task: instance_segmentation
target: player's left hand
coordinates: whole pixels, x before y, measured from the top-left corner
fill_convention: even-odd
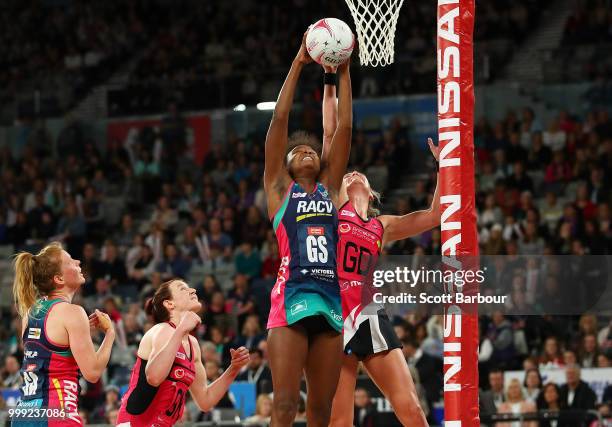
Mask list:
[[[428,145],[432,154],[437,162],[439,162],[440,147],[435,145],[434,144],[432,138],[428,138]]]
[[[244,366],[246,366],[250,359],[250,355],[248,350],[243,346],[237,349],[230,349],[231,358],[230,369],[237,374]]]
[[[336,73],[337,67],[335,66],[330,66],[323,64],[320,65],[323,67],[325,73]]]

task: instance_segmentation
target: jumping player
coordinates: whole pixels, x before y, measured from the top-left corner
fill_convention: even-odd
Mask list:
[[[181,419],[185,404],[188,389],[195,402],[202,411],[208,411],[224,396],[233,380],[249,359],[247,348],[231,349],[231,366],[215,381],[208,386],[205,369],[202,363],[200,347],[196,338],[190,335],[191,331],[198,326],[201,320],[197,313],[201,306],[196,295],[196,291],[181,280],[171,280],[162,284],[148,303],[146,309],[148,314],[152,315],[156,323],[142,338],[137,353],[137,360],[132,372],[129,387],[123,398],[116,425],[124,427],[161,427],[172,426]]]
[[[304,36],[301,47],[292,65],[279,95],[266,139],[264,183],[268,210],[279,244],[281,262],[276,283],[272,291],[268,327],[269,331],[268,346],[274,393],[271,427],[292,426],[300,399],[300,383],[303,371],[306,378],[308,393],[306,412],[309,426],[322,427],[328,425],[332,399],[335,392],[342,360],[338,356],[342,350],[342,316],[336,264],[337,226],[337,209],[341,182],[347,165],[352,129],[352,97],[348,62],[340,66],[338,120],[334,133],[329,164],[322,166],[318,152],[320,145],[313,136],[300,132],[288,139],[288,120],[297,83],[303,66],[312,61],[306,50]]]
[[[414,212],[403,216],[381,215],[372,208],[372,202],[379,197],[371,188],[365,175],[352,171],[344,176],[340,195],[342,206],[339,210],[338,270],[344,320],[343,341],[345,354],[338,386],[334,398],[330,426],[337,427],[353,427],[353,408],[358,364],[361,360],[371,378],[391,403],[400,422],[405,426],[428,426],[423,412],[406,362],[401,351],[401,344],[383,307],[379,307],[376,314],[362,313],[362,290],[368,271],[372,271],[382,248],[386,243],[407,238],[419,234],[440,224],[439,197],[437,186],[430,210]],[[333,88],[327,92],[327,85],[323,103],[323,128],[333,128],[336,115]],[[324,138],[323,157],[331,153],[333,141]],[[428,145],[437,162],[439,156],[438,149],[429,138]],[[334,70],[325,69],[326,73]]]
[[[13,289],[16,307],[22,319],[24,354],[21,372],[23,377],[20,400],[17,409],[38,409],[38,411],[19,411],[23,416],[13,417],[13,425],[24,426],[78,426],[83,424],[78,412],[78,398],[79,394],[78,377],[79,370],[86,380],[93,383],[98,381],[109,360],[115,333],[109,316],[97,310],[89,318],[82,307],[71,303],[73,296],[85,282],[78,260],[74,260],[58,243],[50,243],[36,255],[26,252],[19,253],[14,260],[15,275]],[[105,337],[99,349],[95,350],[90,333],[91,325],[105,332]]]

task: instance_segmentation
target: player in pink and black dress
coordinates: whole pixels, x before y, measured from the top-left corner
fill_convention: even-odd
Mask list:
[[[231,349],[231,364],[224,374],[208,386],[206,373],[202,362],[200,348],[196,338],[189,334],[202,321],[197,313],[201,306],[196,295],[196,291],[181,280],[171,280],[162,284],[148,303],[146,309],[148,314],[153,316],[156,323],[143,337],[139,345],[136,364],[133,369],[128,389],[122,400],[121,406],[117,419],[117,425],[125,427],[164,427],[171,426],[181,420],[188,390],[201,411],[208,411],[224,396],[233,380],[249,359],[247,348]]]
[[[401,344],[383,307],[370,307],[364,312],[362,292],[368,273],[373,271],[382,248],[386,243],[411,237],[437,226],[440,222],[439,197],[437,187],[429,210],[414,212],[403,216],[381,215],[372,207],[372,202],[380,196],[371,188],[365,175],[353,171],[344,176],[340,194],[342,204],[338,215],[338,230],[339,234],[337,260],[344,323],[343,334],[344,355],[341,373],[333,404],[330,427],[353,427],[353,408],[358,364],[361,360],[370,376],[391,403],[399,420],[406,426],[428,426],[409,371],[401,350]],[[324,135],[330,135],[324,129],[333,129],[336,116],[334,90],[328,90],[326,83],[323,105]],[[329,156],[333,147],[333,141],[324,137],[323,158]],[[438,149],[429,138],[428,144],[437,162],[439,156]]]
[[[308,426],[327,427],[331,410],[331,402],[337,386],[341,364],[342,342],[342,313],[336,263],[337,233],[337,211],[340,187],[348,159],[352,130],[352,100],[348,62],[339,68],[340,92],[337,124],[333,133],[334,144],[327,166],[320,161],[319,150],[320,144],[314,136],[301,132],[288,137],[288,120],[298,79],[304,65],[312,61],[306,50],[304,39],[279,95],[266,139],[264,182],[268,211],[277,237],[281,261],[277,280],[271,295],[271,308],[268,320],[268,349],[274,394],[271,427],[292,426],[300,400],[300,382],[304,372],[306,379],[308,396],[306,406]]]
[[[82,307],[71,303],[73,296],[85,282],[78,260],[74,260],[57,242],[48,245],[35,255],[24,251],[17,255],[14,262],[15,272],[13,291],[18,313],[22,317],[24,356],[21,372],[23,379],[20,400],[11,425],[33,427],[80,426],[82,421],[78,414],[78,399],[80,392],[78,382],[80,371],[87,381],[94,383],[98,381],[109,360],[115,334],[112,323],[107,315],[96,310],[89,318]],[[99,349],[95,350],[90,333],[90,327],[96,327],[105,332],[105,337]]]

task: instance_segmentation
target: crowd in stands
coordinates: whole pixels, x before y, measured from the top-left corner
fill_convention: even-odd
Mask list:
[[[275,98],[304,32],[308,25],[325,16],[337,17],[349,23],[354,22],[344,2],[309,1],[297,0],[262,4],[253,0],[234,2],[180,2],[172,8],[182,11],[181,17],[159,32],[150,50],[141,60],[131,76],[131,85],[124,90],[112,91],[109,98],[109,113],[120,115],[135,111],[160,112],[171,99],[187,109],[198,109],[241,104],[253,105],[258,102]],[[355,95],[378,96],[433,91],[435,87],[435,35],[436,10],[435,3],[425,2],[402,9],[398,21],[395,41],[397,65],[375,71],[356,68],[353,73]],[[546,0],[520,0],[512,2],[510,8],[506,2],[486,2],[476,8],[478,24],[475,35],[479,56],[490,56],[490,70],[496,70],[506,61],[515,47],[537,23]],[[319,80],[311,77],[302,77],[303,93],[309,93],[311,88],[319,87]]]
[[[18,106],[21,116],[31,117],[36,114],[59,116],[67,107],[71,107],[96,83],[104,81],[115,71],[125,66],[128,59],[148,45],[150,35],[163,25],[169,14],[160,12],[157,2],[147,2],[139,0],[100,2],[88,2],[80,0],[42,0],[22,1],[11,0],[4,2],[0,11],[0,41],[4,48],[0,64],[0,98],[4,107],[20,101]],[[41,111],[35,112],[32,98],[23,96],[27,94],[33,95],[34,91],[40,91],[41,97],[38,107]]]
[[[89,422],[111,422],[116,413],[121,387],[127,384],[138,342],[153,321],[144,314],[143,303],[167,278],[182,277],[196,288],[202,304],[202,326],[197,330],[209,379],[216,378],[229,361],[229,348],[245,344],[253,357],[240,379],[256,384],[260,421],[269,415],[271,379],[267,361],[265,323],[269,309],[269,295],[280,261],[275,236],[267,219],[262,183],[263,147],[260,138],[241,139],[231,136],[224,145],[214,145],[202,165],[196,165],[186,148],[184,120],[173,110],[158,129],[145,129],[100,151],[94,142],[81,139],[79,132],[64,132],[57,142],[61,158],[50,157],[36,132],[18,157],[10,148],[0,149],[0,244],[19,250],[34,250],[51,240],[61,240],[72,255],[80,259],[87,281],[78,300],[89,311],[101,307],[117,323],[118,337],[104,380],[95,385],[82,381],[82,409]],[[606,111],[594,111],[582,118],[561,112],[549,123],[542,123],[529,108],[493,123],[481,118],[475,129],[478,171],[477,204],[481,251],[482,255],[609,254],[612,249],[610,173],[612,169],[612,124]],[[612,352],[612,328],[606,319],[593,316],[508,316],[498,312],[481,315],[481,385],[492,396],[495,410],[508,411],[566,407],[568,393],[577,401],[580,371],[577,367],[610,367]],[[426,412],[432,417],[434,404],[440,400],[442,387],[441,343],[442,329],[440,316],[412,314],[394,320]],[[397,181],[399,167],[388,159],[409,155],[404,129],[382,129],[377,139],[355,130],[353,165],[365,170],[375,166]],[[506,271],[500,281],[517,307],[553,301],[548,295],[573,297],[560,291],[554,274],[534,276],[528,263]],[[4,312],[0,321],[1,387],[18,388],[21,380],[18,372],[21,356],[18,319],[14,312]],[[500,371],[525,367],[540,373],[551,367],[565,367],[569,383],[561,388],[536,382],[537,375],[529,375],[524,384],[499,384]],[[434,174],[418,183],[409,197],[396,200],[393,206],[383,206],[385,212],[402,214],[429,206],[436,180]],[[388,254],[440,253],[440,231],[436,229],[385,248]],[[364,389],[356,399],[358,419],[367,420],[376,410]],[[184,418],[198,421],[210,418],[189,404]],[[231,394],[220,402],[219,407],[233,407]],[[584,399],[590,409],[597,404],[591,392]]]
[[[610,83],[612,76],[612,60],[601,52],[609,51],[612,44],[612,14],[609,3],[604,0],[576,0],[571,3],[571,12],[565,24],[562,41],[557,49],[545,54],[547,58],[542,67],[544,81],[555,83],[562,82],[598,81],[600,84],[598,97],[606,99],[608,105],[612,90]]]

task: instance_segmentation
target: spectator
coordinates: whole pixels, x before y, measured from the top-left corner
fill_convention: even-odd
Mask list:
[[[5,359],[4,367],[3,367],[1,375],[2,381],[2,387],[5,388],[16,390],[20,388],[22,384],[23,379],[20,370],[20,365],[17,358],[12,355],[8,355]]]
[[[104,277],[108,280],[111,287],[115,288],[119,285],[125,285],[127,278],[127,273],[125,267],[125,262],[119,258],[118,249],[116,245],[111,241],[107,241],[104,247],[104,255],[99,265],[99,275]]]
[[[531,413],[536,411],[536,407],[534,403],[525,399],[519,380],[515,378],[511,380],[507,387],[506,394],[506,401],[501,404],[498,409],[498,413],[510,413],[516,415],[527,413]],[[511,427],[537,427],[538,424],[535,420],[530,422],[525,422],[497,423],[498,426]]]
[[[542,411],[546,411],[556,416],[563,413],[566,406],[562,400],[560,400],[560,389],[555,383],[549,382],[544,386],[540,395],[537,401],[537,408]],[[539,422],[539,427],[571,427],[560,418],[559,420],[554,420],[544,419]]]
[[[550,148],[544,145],[542,135],[540,132],[535,132],[532,136],[529,151],[527,155],[527,169],[531,171],[542,171],[550,162],[552,158],[552,152]]]
[[[591,333],[584,335],[582,341],[582,345],[580,349],[580,355],[581,367],[586,368],[591,368],[596,367],[598,354],[598,349],[596,335]]]
[[[561,386],[560,391],[560,400],[567,404],[568,409],[574,409],[591,410],[595,408],[596,396],[594,392],[587,383],[581,380],[580,366],[576,365],[570,365],[565,368],[567,383]]]
[[[553,368],[557,368],[563,366],[560,348],[556,337],[548,337],[544,344],[544,351],[540,357],[539,364],[540,369]]]
[[[488,415],[497,413],[498,409],[505,400],[504,389],[504,375],[502,369],[494,368],[490,370],[488,375],[489,389],[485,391],[480,391],[480,412]]]
[[[222,370],[218,362],[214,360],[205,360],[205,367],[207,378],[208,384],[210,384],[217,380],[221,376]],[[219,401],[215,407],[216,408],[234,408],[234,402],[233,397],[228,390]]]
[[[175,226],[178,220],[178,216],[176,210],[171,207],[168,198],[162,195],[158,200],[156,208],[153,213],[150,220],[150,224],[158,224],[162,230],[168,230]]]
[[[222,231],[221,226],[221,221],[217,218],[212,218],[209,222],[209,244],[211,248],[219,249],[218,250],[227,257],[231,251],[231,247],[233,243],[231,238],[227,234]]]
[[[540,373],[538,369],[533,368],[526,371],[523,385],[525,389],[525,399],[535,404],[539,396],[542,386],[542,379]]]
[[[544,145],[550,148],[554,152],[558,152],[564,149],[566,144],[567,136],[565,132],[559,127],[559,123],[558,119],[553,119],[550,124],[548,130],[543,133],[543,141]]]
[[[402,351],[409,365],[417,370],[418,374],[421,379],[421,384],[425,391],[427,406],[432,409],[434,403],[438,401],[440,397],[440,392],[442,384],[442,364],[441,360],[423,352],[415,339],[407,336],[402,341],[403,346]]]
[[[355,410],[354,419],[355,427],[374,427],[379,425],[378,419],[379,417],[375,406],[372,402],[368,391],[363,388],[359,387],[355,389]]]
[[[237,273],[234,277],[234,286],[228,295],[228,302],[232,307],[233,314],[237,317],[238,325],[238,330],[242,330],[243,325],[248,315],[253,314],[256,308],[254,299],[249,289],[248,278],[245,274]]]
[[[248,241],[245,241],[236,252],[235,259],[236,271],[247,276],[250,279],[254,278],[259,276],[262,268],[261,259],[258,251],[253,246],[252,242]]]
[[[492,316],[490,325],[487,331],[487,337],[490,341],[493,347],[493,351],[489,362],[494,366],[505,367],[511,367],[514,361],[515,353],[513,333],[511,324],[500,311],[495,311]]]
[[[236,377],[236,381],[245,381],[252,384],[255,384],[256,390],[256,394],[258,395],[272,392],[272,378],[270,369],[263,357],[263,352],[256,348],[251,348],[249,351],[250,355],[250,359],[246,369]]]
[[[256,405],[255,414],[245,419],[244,423],[247,425],[257,425],[266,424],[266,425],[270,422],[272,410],[272,399],[269,395],[265,394],[259,394],[256,401]]]
[[[104,402],[99,405],[94,411],[92,415],[92,419],[101,422],[105,422],[109,420],[105,416],[113,411],[117,411],[120,407],[119,390],[118,386],[110,385],[105,388],[105,398]]]
[[[234,342],[234,347],[238,348],[239,347],[243,346],[250,349],[252,348],[256,348],[259,343],[265,336],[262,332],[259,321],[259,317],[255,314],[251,314],[247,316],[247,317],[241,329],[241,333]]]
[[[189,261],[184,258],[179,252],[174,244],[169,244],[165,246],[164,257],[158,264],[156,268],[157,272],[161,273],[163,281],[178,277],[185,279],[188,277],[188,273],[191,267]]]

